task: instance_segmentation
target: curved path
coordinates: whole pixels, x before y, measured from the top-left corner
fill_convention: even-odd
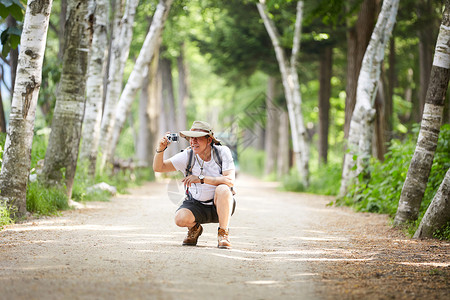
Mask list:
[[[387,299],[443,299],[450,294],[450,246],[448,242],[410,240],[391,228],[387,216],[354,213],[348,209],[326,206],[334,198],[278,191],[275,184],[240,176],[237,181],[238,205],[231,222],[230,234],[233,250],[216,249],[217,224],[206,224],[197,247],[184,247],[180,244],[187,231],[174,225],[173,182],[148,183],[108,202],[94,202],[81,209],[64,212],[61,216],[34,220],[6,227],[0,234],[0,299]]]

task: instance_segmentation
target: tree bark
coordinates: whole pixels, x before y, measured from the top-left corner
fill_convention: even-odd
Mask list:
[[[340,192],[341,197],[347,193],[348,188],[357,175],[366,171],[369,158],[371,157],[374,120],[375,116],[374,102],[377,90],[377,86],[380,76],[381,63],[384,57],[385,48],[391,34],[396,18],[399,0],[384,0],[383,5],[370,41],[364,56],[360,74],[358,79],[357,96],[357,100],[351,121],[348,142],[348,151],[344,157],[344,161]],[[357,155],[356,170],[353,168],[355,165],[354,156]]]
[[[396,71],[395,67],[396,61],[395,48],[395,38],[391,37],[390,41],[389,62],[389,68],[387,72],[388,81],[387,88],[386,97],[386,101],[384,106],[385,124],[386,124],[385,139],[387,142],[391,141],[393,134],[393,102],[394,90],[396,83]]]
[[[110,55],[108,74],[108,81],[101,125],[101,130],[99,146],[102,154],[101,159],[100,169],[103,170],[108,159],[108,151],[111,146],[113,128],[116,120],[115,115],[118,101],[119,101],[122,89],[122,83],[125,64],[129,55],[129,51],[132,39],[133,30],[132,30],[134,22],[136,10],[139,0],[131,0],[127,1],[124,13],[122,17],[119,10],[122,6],[121,0],[116,0],[116,16],[113,31],[113,37]],[[124,116],[127,115],[124,111]]]
[[[265,154],[266,152],[264,172],[266,176],[275,172],[277,164],[277,150],[279,146],[278,140],[279,120],[279,115],[280,113],[276,106],[275,101],[277,97],[277,80],[274,76],[269,76],[267,84],[266,103],[266,115],[265,138]]]
[[[433,52],[433,39],[435,38],[434,31],[435,33],[434,23],[429,20],[432,14],[432,4],[430,0],[420,0],[417,7],[417,16],[421,25],[418,30],[419,44],[419,59],[420,71],[419,75],[420,79],[419,90],[419,107],[413,109],[417,109],[417,113],[413,114],[415,117],[414,122],[420,123],[426,99],[426,95],[432,66]]]
[[[448,224],[450,221],[450,168],[446,174],[437,192],[427,210],[417,230],[414,235],[414,238],[429,238],[433,237],[433,233],[437,230]]]
[[[303,6],[303,1],[297,1],[297,11],[292,52],[289,63],[285,57],[284,50],[281,46],[279,34],[273,21],[269,18],[266,7],[263,0],[257,3],[258,10],[263,20],[264,24],[273,44],[281,73],[287,103],[292,136],[292,141],[295,157],[297,170],[305,187],[309,187],[309,146],[307,140],[307,133],[304,124],[301,106],[302,102],[297,71],[297,61],[300,45],[301,26]]]
[[[327,46],[321,54],[320,59],[320,69],[319,80],[320,84],[319,93],[319,148],[318,146],[319,154],[319,163],[327,164],[328,146],[329,122],[330,99],[331,93],[332,62],[332,50],[333,50],[331,46]]]
[[[100,133],[100,129],[102,113],[103,97],[103,72],[107,46],[108,10],[108,2],[105,0],[96,0],[94,28],[88,72],[86,87],[86,106],[82,131],[82,139],[80,151],[80,161],[87,166],[89,175],[94,177],[95,173]]]
[[[39,90],[41,85],[42,67],[45,49],[50,14],[53,0],[36,0],[28,2],[26,11],[21,39],[19,59],[20,63],[17,71],[16,86],[12,101],[10,116],[10,123],[4,149],[0,180],[1,201],[9,207],[12,214],[18,217],[23,216],[26,212],[26,192],[31,160],[31,151],[36,108]]]
[[[61,61],[62,60],[64,51],[64,45],[65,27],[67,15],[67,0],[61,0],[60,5],[60,12],[59,19],[60,17],[59,24],[59,30],[58,34],[59,46],[58,57]]]
[[[347,76],[346,91],[345,114],[344,135],[347,139],[349,133],[350,123],[356,102],[356,93],[361,66],[363,58],[371,37],[375,22],[376,10],[377,5],[375,0],[364,0],[361,5],[361,6],[356,23],[348,29],[347,36]]]
[[[61,185],[64,177],[66,188],[66,192],[69,198],[71,197],[77,162],[85,104],[86,77],[88,60],[88,53],[90,46],[90,40],[92,32],[91,16],[88,13],[88,6],[89,0],[73,0],[68,2],[68,15],[65,27],[65,47],[63,57],[60,90],[57,96],[52,124],[52,128],[45,157],[44,166],[42,176],[44,182],[49,185]]]
[[[281,114],[279,119],[278,144],[279,145],[278,150],[277,167],[277,171],[278,179],[285,175],[289,174],[290,160],[289,137],[289,117],[288,112],[283,110]]]
[[[125,122],[125,118],[129,110],[138,90],[142,85],[144,68],[148,66],[159,46],[159,39],[169,12],[173,0],[160,0],[154,15],[150,28],[130,76],[118,102],[115,112],[115,119],[111,143],[108,145],[105,157],[107,161],[111,161],[114,155],[121,131]]]
[[[418,217],[420,206],[426,187],[436,148],[443,116],[443,111],[446,93],[450,77],[450,1],[446,0],[445,9],[441,26],[436,44],[435,52],[423,115],[418,139],[416,147],[402,190],[396,215],[394,221],[394,225],[398,226],[417,219]]]

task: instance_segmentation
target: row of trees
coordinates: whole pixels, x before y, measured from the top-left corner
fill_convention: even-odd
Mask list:
[[[398,17],[397,27],[415,27],[402,21],[410,19],[409,10],[398,10],[399,0],[385,0],[381,5],[377,0],[324,2],[308,1],[210,1],[192,2],[162,0],[156,5],[133,0],[108,2],[103,0],[89,1],[60,0],[59,14],[62,26],[57,31],[62,42],[59,48],[62,65],[58,91],[51,120],[51,132],[41,180],[49,185],[64,184],[70,198],[78,157],[91,176],[96,172],[97,158],[100,157],[100,171],[114,161],[114,153],[134,100],[139,95],[139,135],[136,154],[145,165],[151,165],[153,140],[164,132],[186,127],[186,117],[194,112],[185,109],[190,94],[184,57],[187,39],[196,44],[202,53],[210,55],[210,62],[216,72],[231,82],[238,82],[259,70],[269,74],[266,104],[266,172],[286,173],[289,160],[289,140],[285,133],[290,131],[295,165],[304,187],[309,185],[311,137],[302,83],[318,76],[309,69],[319,69],[318,122],[320,162],[327,163],[330,131],[330,100],[333,96],[333,78],[345,77],[345,121],[342,129],[347,139],[340,194],[344,195],[355,179],[366,173],[368,158],[374,154],[382,159],[386,142],[393,137],[396,116],[393,112],[393,100],[400,94],[413,104],[410,119],[419,121],[424,110],[423,126],[437,137],[442,119],[447,84],[446,31],[447,10],[444,12],[433,64],[431,62],[433,38],[436,34],[441,4],[426,0],[410,1],[404,4],[417,7],[419,46],[420,71],[414,72],[414,66],[403,67],[407,72],[400,76],[396,70],[399,50],[396,46],[408,29],[402,28],[396,33],[394,26]],[[30,165],[29,158],[37,103],[47,27],[50,22],[52,2],[37,0],[28,2],[21,42],[17,75],[0,180],[1,195],[20,215],[25,212],[25,195]],[[401,225],[417,217],[417,205],[411,205],[408,178],[426,183],[427,174],[414,175],[416,165],[421,171],[430,164],[432,149],[437,142],[423,133],[418,140],[426,145],[417,148],[419,153],[427,153],[427,160],[418,155],[405,184],[395,223]],[[173,91],[171,56],[175,56],[178,75],[178,102]],[[333,70],[334,57],[347,56],[346,72]],[[442,217],[438,221],[428,221],[431,229],[447,221],[449,213],[439,205]],[[416,90],[418,97],[410,96],[414,74],[421,74]],[[272,105],[286,108],[286,113],[271,114]],[[38,32],[27,33],[26,28],[37,19],[41,27],[31,26]],[[40,38],[39,49],[29,37],[30,33]],[[13,1],[12,5],[3,5],[10,12],[21,4]],[[124,81],[130,54],[133,62],[128,68],[128,79]],[[196,21],[195,9],[201,10],[201,19]],[[14,31],[8,29],[9,41],[13,41]],[[388,56],[388,71],[383,63],[386,52]],[[223,110],[227,118],[237,111]],[[408,53],[410,45],[406,43],[401,50]],[[201,28],[202,34],[193,34],[194,28]],[[446,195],[444,180],[441,195]],[[433,65],[430,84],[427,79]],[[313,66],[319,60],[320,68]]]

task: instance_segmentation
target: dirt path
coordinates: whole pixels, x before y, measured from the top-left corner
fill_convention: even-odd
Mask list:
[[[273,184],[242,177],[238,179],[238,208],[232,220],[230,232],[233,250],[216,249],[217,224],[207,224],[197,247],[182,247],[181,242],[187,232],[173,224],[173,215],[176,207],[168,198],[168,183],[149,183],[109,202],[90,203],[88,208],[66,212],[60,217],[41,219],[11,226],[0,232],[0,299],[426,299],[450,299],[450,243],[434,241],[414,241],[389,228],[386,216],[354,213],[347,209],[326,206],[331,198],[277,191]]]

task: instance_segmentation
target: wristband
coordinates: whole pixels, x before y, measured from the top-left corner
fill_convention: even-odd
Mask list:
[[[162,149],[164,150],[158,151],[158,149],[156,149],[156,153],[160,153],[164,152],[167,148],[167,145],[166,148]]]

